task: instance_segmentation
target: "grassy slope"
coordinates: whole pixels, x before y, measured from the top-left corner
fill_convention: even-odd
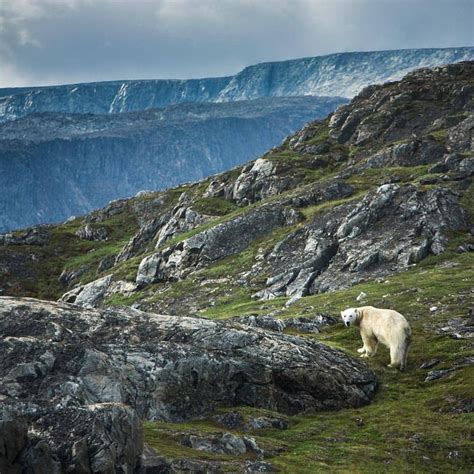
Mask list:
[[[275,310],[281,311],[279,317],[296,316],[325,312],[335,315],[343,308],[356,305],[355,297],[363,290],[369,295],[368,304],[395,308],[407,316],[413,328],[414,338],[407,372],[403,374],[387,369],[388,351],[382,347],[376,357],[368,362],[380,377],[381,387],[373,404],[364,408],[324,413],[310,413],[290,418],[291,428],[285,431],[271,430],[252,434],[263,447],[283,451],[277,456],[270,457],[269,461],[284,472],[380,472],[381,468],[390,472],[468,472],[474,449],[472,438],[473,414],[452,414],[449,408],[472,397],[474,379],[472,367],[461,369],[438,381],[424,382],[428,370],[419,369],[421,363],[435,357],[441,361],[437,368],[450,367],[454,362],[473,353],[472,345],[465,341],[438,334],[436,329],[452,318],[467,317],[468,308],[472,305],[473,258],[471,254],[456,254],[453,249],[469,238],[465,233],[452,236],[450,251],[436,257],[432,256],[409,270],[389,278],[386,283],[368,282],[342,291],[306,297],[290,308],[285,308],[286,297],[262,303],[251,299],[251,294],[261,287],[265,275],[260,275],[250,288],[227,282],[210,285],[216,298],[213,306],[208,305],[208,293],[196,291],[204,280],[220,279],[251,268],[259,249],[271,247],[298,226],[278,229],[240,253],[222,260],[172,285],[165,293],[159,293],[160,285],[154,285],[129,297],[116,295],[107,303],[128,305],[146,295],[151,302],[172,297],[178,300],[192,293],[204,317],[222,319],[249,314],[267,314]],[[30,294],[44,298],[56,298],[62,291],[57,282],[57,276],[62,268],[72,269],[84,264],[91,264],[91,270],[81,278],[86,281],[96,278],[94,269],[102,257],[116,253],[136,230],[136,222],[129,213],[125,212],[97,225],[109,227],[115,234],[110,242],[89,242],[73,236],[81,222],[75,222],[53,228],[53,245],[43,250],[46,264],[37,265],[41,277],[31,282]],[[236,468],[230,457],[200,452],[181,446],[175,435],[180,432],[223,431],[209,418],[179,425],[146,422],[146,440],[162,454],[170,458],[188,458],[227,461],[231,470]],[[346,200],[362,196],[367,190],[383,182],[389,173],[401,182],[417,182],[427,176],[427,166],[371,170],[348,179],[358,192]],[[356,330],[337,325],[314,337],[356,356],[360,341]],[[120,265],[113,273],[133,280],[142,255]],[[218,217],[212,220],[213,225],[247,210],[218,202]],[[309,219],[342,201],[334,201],[300,210]],[[178,241],[212,225],[210,221],[201,227],[173,239]],[[472,208],[472,191],[465,194],[463,202],[465,208]],[[241,407],[243,414],[261,414],[261,410]],[[202,199],[198,204],[204,208],[217,204]],[[428,310],[433,304],[441,308],[433,314]],[[442,262],[452,262],[452,268],[445,268]]]
[[[472,300],[471,286],[474,279],[473,258],[468,254],[460,254],[450,251],[440,256],[428,258],[418,266],[390,278],[384,283],[365,283],[347,290],[303,298],[297,305],[283,310],[282,317],[322,311],[335,315],[343,308],[356,305],[355,298],[361,290],[369,294],[368,303],[397,309],[405,314],[412,325],[414,337],[407,371],[401,374],[386,367],[389,357],[387,348],[380,348],[378,354],[368,362],[380,379],[381,385],[374,402],[367,407],[322,413],[309,413],[289,418],[291,426],[287,431],[269,430],[252,434],[262,446],[285,449],[280,455],[267,460],[287,473],[340,472],[379,472],[383,469],[389,472],[469,472],[472,466],[474,449],[473,435],[474,417],[472,413],[450,413],[451,408],[473,396],[474,376],[472,367],[457,370],[445,378],[424,383],[428,370],[418,368],[422,363],[435,357],[441,360],[436,369],[451,367],[456,361],[474,353],[472,346],[468,341],[437,333],[437,328],[443,327],[450,318],[467,317],[467,310]],[[173,438],[173,433],[186,431],[203,432],[223,430],[210,418],[185,424],[146,423],[146,440],[164,456],[175,457],[224,460],[223,456],[204,454],[184,448]],[[356,350],[360,345],[360,338],[355,328],[346,329],[339,324],[313,336],[356,357]],[[241,308],[225,305],[216,317],[229,317],[242,314]],[[284,299],[267,302],[268,309],[282,309]],[[256,302],[247,304],[245,312],[258,312],[262,304]],[[262,411],[246,407],[238,409],[245,414],[258,414]],[[429,309],[434,304],[440,309],[432,314]],[[446,269],[446,262],[455,265]]]

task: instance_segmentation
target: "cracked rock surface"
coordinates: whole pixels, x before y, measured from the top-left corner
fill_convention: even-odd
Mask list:
[[[26,298],[2,297],[0,301],[0,349],[4,356],[0,362],[0,396],[2,400],[1,421],[3,429],[0,448],[16,455],[5,460],[11,468],[18,458],[26,465],[45,462],[51,472],[62,472],[68,467],[86,465],[94,472],[133,472],[143,449],[138,418],[171,421],[185,420],[208,413],[220,406],[248,405],[293,414],[309,409],[333,409],[363,405],[373,398],[377,383],[374,374],[362,363],[320,343],[231,323],[223,323],[195,318],[158,315],[131,309],[99,310]]]
[[[465,215],[458,202],[458,196],[449,189],[438,188],[422,192],[411,185],[386,184],[369,193],[360,201],[336,207],[294,232],[276,244],[273,250],[266,258],[266,263],[271,269],[267,284],[256,296],[262,299],[269,299],[279,296],[301,296],[350,286],[366,278],[380,277],[404,269],[429,255],[443,253],[448,231],[459,229],[466,225]]]

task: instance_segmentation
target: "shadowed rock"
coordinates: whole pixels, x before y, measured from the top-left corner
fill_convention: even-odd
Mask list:
[[[16,433],[16,448],[22,456],[26,456],[30,447],[41,442],[52,463],[80,463],[82,459],[94,460],[104,438],[118,446],[94,462],[112,466],[124,462],[130,467],[141,444],[134,417],[172,421],[185,420],[208,413],[220,406],[248,405],[293,414],[309,409],[334,409],[362,405],[370,401],[376,389],[376,377],[362,363],[322,344],[292,336],[270,333],[250,327],[185,317],[164,316],[127,309],[98,311],[70,305],[23,298],[0,298],[0,350],[4,356],[0,362],[0,396],[3,402],[3,421],[23,419],[29,428],[26,442],[24,426],[16,425],[8,428]],[[65,419],[77,420],[68,437],[63,436]],[[93,410],[103,413],[104,420],[99,424]],[[31,459],[41,459],[36,453]]]

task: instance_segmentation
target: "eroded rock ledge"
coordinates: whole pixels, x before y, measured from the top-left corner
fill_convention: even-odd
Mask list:
[[[104,466],[112,472],[131,472],[139,465],[142,446],[139,418],[178,421],[209,413],[219,406],[251,405],[291,414],[310,409],[335,409],[366,404],[373,398],[377,383],[375,376],[364,364],[322,344],[297,337],[269,332],[247,326],[192,318],[158,315],[130,309],[104,310],[85,309],[72,305],[22,298],[0,297],[0,350],[3,356],[0,362],[0,396],[2,403],[0,414],[0,451],[9,451],[2,468],[14,471],[15,465],[32,466],[41,460],[55,472],[79,466],[86,472],[94,466]],[[67,437],[63,428],[70,425]]]

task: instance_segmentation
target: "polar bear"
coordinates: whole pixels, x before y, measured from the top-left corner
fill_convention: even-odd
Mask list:
[[[350,308],[341,312],[341,316],[344,323],[347,326],[354,324],[359,327],[363,343],[363,347],[358,350],[362,357],[369,357],[374,356],[377,350],[378,344],[380,342],[389,348],[391,361],[388,367],[398,368],[403,371],[406,367],[407,356],[411,340],[411,330],[408,322],[403,315],[393,310],[376,308],[371,306],[365,306],[357,308]]]

